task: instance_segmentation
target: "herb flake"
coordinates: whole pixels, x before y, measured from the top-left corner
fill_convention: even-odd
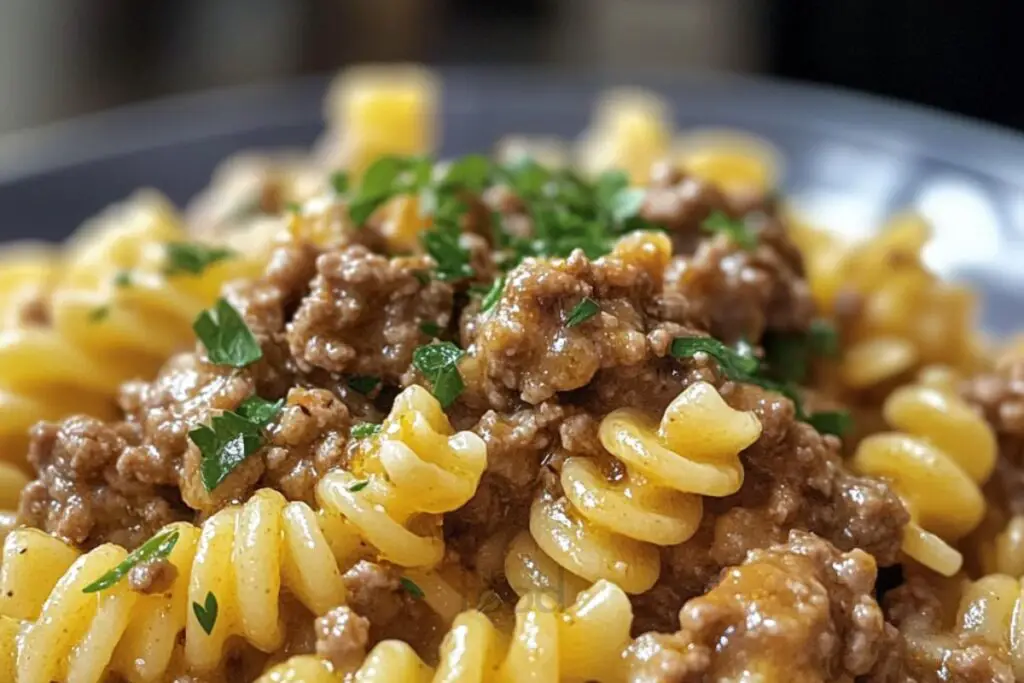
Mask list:
[[[464,390],[464,383],[457,365],[459,360],[464,354],[461,348],[450,342],[438,342],[418,347],[413,353],[413,365],[432,383],[432,393],[438,400],[444,408],[448,408]]]
[[[757,246],[758,242],[756,233],[741,219],[734,219],[720,211],[714,211],[701,223],[701,229],[706,232],[714,234],[726,234],[731,241],[741,248],[748,251],[754,250]]]
[[[506,276],[502,275],[497,278],[485,295],[482,300],[480,312],[485,313],[491,310],[500,300],[504,290],[506,282]]]
[[[366,488],[369,484],[369,480],[363,480],[352,483],[348,488],[348,491],[354,493],[361,491]]]
[[[584,297],[570,312],[565,323],[565,328],[570,328],[575,327],[598,314],[601,310],[597,302],[589,297]]]
[[[216,303],[214,309],[201,312],[193,324],[193,330],[206,347],[209,360],[214,364],[240,368],[259,360],[263,354],[259,344],[241,316],[225,299],[221,298]]]
[[[236,411],[226,411],[212,418],[209,426],[203,424],[189,432],[189,438],[201,451],[200,473],[202,482],[207,491],[212,491],[223,482],[232,471],[248,457],[257,451],[264,444],[263,431],[283,407],[284,401],[269,402],[257,396],[246,398]]]
[[[221,247],[213,247],[197,243],[179,242],[173,242],[165,244],[166,254],[166,265],[163,272],[170,276],[182,274],[199,275],[208,267],[216,263],[234,256],[234,251]]]
[[[822,411],[811,414],[806,421],[817,430],[820,434],[829,434],[841,437],[848,433],[852,425],[852,418],[848,411],[839,410],[835,411]]]
[[[440,336],[442,332],[441,327],[433,322],[427,321],[420,324],[420,331],[431,338],[436,338]]]
[[[180,535],[179,531],[166,531],[156,535],[138,547],[116,566],[96,580],[83,588],[83,593],[93,593],[102,591],[115,585],[125,577],[133,567],[149,561],[168,557],[178,541]]]
[[[424,592],[417,584],[407,577],[401,577],[399,582],[402,588],[415,599],[422,600],[425,596]]]
[[[364,422],[354,425],[351,429],[351,437],[357,439],[369,438],[377,434],[381,431],[382,425],[378,424]]]
[[[381,384],[381,378],[370,376],[355,375],[349,378],[348,383],[349,387],[360,394],[367,395],[371,393],[377,386]]]
[[[127,270],[121,270],[114,276],[113,283],[116,288],[127,288],[132,286],[132,278],[131,271]]]
[[[88,312],[87,317],[87,322],[94,324],[104,321],[109,317],[110,311],[110,307],[107,305],[101,305],[95,307]]]
[[[208,592],[205,598],[205,604],[201,605],[196,602],[192,603],[193,612],[198,622],[203,630],[207,635],[211,635],[216,623],[218,615],[218,603],[216,597],[212,592]]]

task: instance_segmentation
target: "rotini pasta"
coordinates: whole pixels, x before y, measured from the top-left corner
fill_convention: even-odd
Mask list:
[[[516,609],[515,627],[508,642],[483,613],[473,610],[465,612],[455,620],[440,649],[437,668],[433,669],[423,662],[410,646],[400,641],[383,641],[372,650],[352,679],[361,683],[466,683],[535,681],[576,683],[620,680],[624,673],[623,653],[630,642],[631,606],[625,593],[611,582],[601,581],[579,594],[571,606],[561,611],[547,595],[533,594],[522,597]],[[342,677],[332,672],[329,664],[314,657],[299,657],[273,668],[258,683],[326,683],[340,681]]]
[[[762,428],[754,413],[736,411],[729,407],[710,384],[698,382],[685,389],[668,407],[659,425],[651,422],[641,411],[619,408],[601,420],[600,433],[601,445],[625,465],[628,474],[621,483],[610,483],[593,462],[580,458],[568,458],[560,475],[565,498],[539,497],[532,506],[529,532],[543,552],[570,573],[589,581],[611,580],[630,593],[641,593],[653,586],[660,572],[660,559],[656,546],[680,544],[695,532],[702,515],[701,495],[724,497],[740,489],[744,472],[737,454],[758,439]]]
[[[653,93],[623,89],[609,92],[597,103],[591,128],[583,134],[578,144],[576,153],[581,167],[592,174],[618,167],[624,170],[634,184],[644,184],[649,180],[651,165],[668,157],[672,130],[671,120],[665,103]]]
[[[336,511],[345,522],[337,525],[336,535],[348,535],[347,545],[354,547],[364,541],[373,547],[383,559],[401,566],[430,568],[438,564],[444,555],[444,543],[438,532],[440,519],[432,516],[457,509],[472,497],[486,464],[486,446],[480,438],[471,432],[454,433],[439,402],[422,387],[413,384],[398,396],[378,435],[366,440],[366,445],[348,470],[336,470],[323,478],[317,488],[317,498],[325,509]]]
[[[726,194],[737,197],[764,197],[774,191],[780,184],[783,174],[783,164],[780,153],[766,141],[738,131],[723,129],[709,129],[688,132],[675,140],[674,156],[684,170],[721,188]]]
[[[196,315],[215,300],[225,279],[256,273],[263,263],[242,256],[214,263],[200,273],[168,274],[167,247],[188,239],[171,206],[158,195],[141,193],[82,227],[64,249],[57,275],[43,303],[47,319],[43,324],[18,323],[0,329],[0,438],[21,445],[8,447],[6,459],[16,460],[30,426],[40,419],[56,419],[78,412],[109,418],[114,416],[114,398],[121,383],[129,378],[152,376],[169,355],[194,343],[192,323]],[[31,271],[28,263],[19,268]]]
[[[861,441],[853,458],[852,465],[863,473],[888,479],[903,500],[913,520],[904,531],[903,549],[909,556],[946,576],[954,575],[962,565],[962,555],[944,541],[957,541],[972,531],[981,521],[985,511],[985,502],[979,486],[991,475],[996,459],[996,442],[990,426],[957,396],[933,386],[918,384],[896,389],[883,404],[885,420],[898,431],[874,434]]]

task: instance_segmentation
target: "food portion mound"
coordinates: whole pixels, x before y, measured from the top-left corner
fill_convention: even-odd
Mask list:
[[[122,382],[105,409],[41,420],[30,431],[26,457],[32,472],[7,531],[0,574],[0,666],[16,681],[407,681],[590,680],[638,682],[1012,680],[1019,645],[1001,632],[944,618],[945,603],[1021,593],[1008,575],[968,587],[960,566],[987,557],[1013,564],[1004,527],[1017,521],[1013,476],[986,485],[991,470],[1019,473],[1018,362],[960,379],[963,368],[929,369],[903,403],[880,402],[906,375],[867,389],[842,383],[846,343],[863,337],[856,315],[839,316],[808,279],[807,234],[770,195],[729,194],[701,175],[659,163],[642,186],[615,170],[589,175],[523,158],[508,162],[473,155],[438,164],[421,156],[381,156],[357,178],[338,174],[313,199],[289,206],[277,185],[259,191],[277,225],[270,249],[195,247],[173,278],[196,277],[234,258],[259,263],[257,276],[230,280],[195,316],[193,347],[179,349],[154,376]],[[19,329],[60,333],[44,291]],[[987,496],[999,502],[967,524],[959,506]],[[987,465],[971,465],[957,430],[970,434]],[[120,319],[115,308],[90,320],[100,330]],[[117,275],[121,287],[132,287],[131,263]]]

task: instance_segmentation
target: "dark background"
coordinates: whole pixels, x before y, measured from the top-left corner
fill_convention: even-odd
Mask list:
[[[360,61],[421,61],[433,64],[509,64],[568,70],[719,71],[768,74],[854,88],[923,103],[1024,130],[1024,101],[1018,75],[1024,59],[1019,32],[1024,6],[1009,0],[963,2],[954,0],[0,0],[0,131],[8,131],[139,100],[227,85],[279,81],[296,75],[327,72]]]

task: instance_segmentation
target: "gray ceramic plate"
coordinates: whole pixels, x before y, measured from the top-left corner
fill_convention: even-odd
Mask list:
[[[457,69],[444,72],[444,155],[489,149],[500,136],[515,132],[574,137],[585,125],[598,92],[618,84],[640,85],[658,91],[674,106],[678,127],[723,126],[740,128],[769,139],[786,157],[785,189],[815,220],[852,235],[869,233],[894,209],[914,207],[930,219],[937,235],[925,256],[943,275],[973,282],[985,295],[983,326],[998,335],[1024,325],[1024,268],[1018,267],[1024,257],[1024,137],[969,120],[851,93],[747,78],[652,77],[633,74],[602,77],[539,72]],[[222,91],[140,105],[0,139],[0,237],[57,239],[68,234],[80,221],[141,185],[157,187],[182,204],[206,184],[216,163],[238,150],[311,144],[320,132],[322,99],[327,79],[312,79],[283,85]]]

